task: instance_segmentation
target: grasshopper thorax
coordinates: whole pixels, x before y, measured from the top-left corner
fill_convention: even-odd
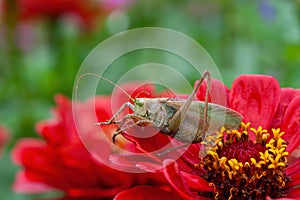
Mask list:
[[[136,98],[134,102],[134,115],[137,116],[138,116],[151,120],[157,128],[161,127],[164,123],[167,118],[166,117],[167,114],[166,113],[164,106],[164,102],[165,102],[169,99],[167,98]]]

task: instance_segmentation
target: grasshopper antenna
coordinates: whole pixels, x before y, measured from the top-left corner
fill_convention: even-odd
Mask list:
[[[150,92],[145,90],[146,91],[139,91],[137,95],[134,96],[138,97],[140,94],[144,93],[150,95]]]
[[[77,94],[79,82],[84,76],[89,76],[89,75],[97,77],[106,81],[113,85],[122,91],[125,95],[129,97],[129,99],[133,101],[134,103],[135,101],[135,99],[134,99],[122,88],[118,85],[112,81],[98,74],[93,73],[89,72],[86,73],[82,74],[78,77],[78,78],[76,82],[76,100],[77,98]]]
[[[161,86],[164,90],[159,93],[164,92],[166,92],[168,95],[168,97],[174,97],[172,96],[176,97],[176,96],[175,92],[171,92],[173,91],[171,90],[165,86],[164,85],[163,80],[162,82],[162,78],[161,80],[159,77],[157,78]]]

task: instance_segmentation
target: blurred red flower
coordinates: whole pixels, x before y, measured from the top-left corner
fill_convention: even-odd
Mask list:
[[[225,85],[217,80],[213,80],[210,89],[210,101],[225,105],[241,113],[244,118],[244,122],[250,122],[253,129],[247,124],[243,124],[242,129],[229,132],[225,131],[220,137],[216,146],[202,159],[197,158],[202,145],[198,144],[192,144],[178,160],[166,159],[169,155],[159,156],[150,153],[169,142],[162,134],[155,135],[155,138],[136,138],[124,133],[124,136],[134,142],[141,151],[149,152],[149,156],[143,156],[138,163],[135,158],[133,167],[139,167],[147,171],[152,171],[153,177],[160,173],[160,180],[166,184],[170,183],[171,189],[165,189],[147,186],[141,186],[129,189],[118,194],[115,199],[119,200],[126,199],[151,199],[152,194],[166,198],[173,198],[176,194],[178,199],[188,199],[237,198],[246,199],[250,198],[259,199],[274,198],[282,199],[286,198],[295,199],[300,199],[300,169],[299,165],[300,161],[299,155],[293,155],[300,142],[300,93],[298,89],[285,88],[281,89],[277,81],[272,77],[264,75],[242,75],[235,80],[231,90],[227,89]],[[128,156],[113,156],[112,161],[119,164],[128,166],[132,158]],[[203,101],[206,88],[204,83],[197,93],[197,98]],[[164,166],[161,170],[157,170],[160,166]],[[219,94],[226,93],[225,97]],[[232,135],[225,138],[228,134]]]
[[[71,199],[111,199],[119,192],[131,187],[143,181],[145,179],[138,175],[122,172],[105,165],[96,160],[88,151],[79,138],[75,125],[72,113],[72,103],[65,97],[58,94],[55,98],[57,105],[54,111],[55,116],[54,119],[38,123],[36,128],[42,139],[25,138],[19,141],[14,148],[12,154],[13,160],[19,165],[23,166],[23,170],[17,174],[14,186],[15,192],[28,193],[38,193],[56,190],[60,190],[64,192],[66,198]],[[111,116],[110,105],[110,98],[102,96],[95,98],[95,107],[99,120],[105,120]],[[112,146],[103,141],[98,148],[108,157],[113,151]],[[83,102],[79,107],[84,111],[86,109],[85,115],[88,119],[90,114],[87,107],[92,101]],[[114,126],[102,129],[111,138],[110,134],[116,129]],[[90,142],[99,145],[100,142],[96,143],[98,134],[94,131],[94,137],[91,138]],[[92,123],[93,128],[97,129]],[[89,128],[88,124],[85,128]]]
[[[101,7],[99,1],[91,0],[84,1],[80,0],[53,0],[49,1],[45,0],[18,0],[16,5],[19,11],[20,18],[23,20],[36,19],[43,17],[54,19],[64,16],[68,15],[72,15],[77,16],[81,23],[88,27],[92,27],[95,22],[95,19],[103,12]]]
[[[75,16],[79,23],[80,24],[86,26],[84,27],[92,28],[96,25],[97,21],[110,12],[114,10],[119,8],[123,8],[131,2],[127,0],[120,1],[110,0],[105,0],[101,1],[97,0],[53,0],[49,1],[45,0],[16,0],[16,6],[21,20],[28,20],[45,18],[52,19],[57,19],[61,17],[70,16]]]
[[[1,156],[3,149],[9,138],[9,132],[6,127],[2,126],[0,126],[0,156]]]

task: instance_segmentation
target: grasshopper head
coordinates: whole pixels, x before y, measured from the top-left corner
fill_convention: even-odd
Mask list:
[[[145,105],[145,99],[143,98],[136,98],[134,102],[134,113],[137,115],[147,118],[147,109]]]

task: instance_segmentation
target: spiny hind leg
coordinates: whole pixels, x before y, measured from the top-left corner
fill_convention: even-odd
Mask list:
[[[209,72],[207,71],[205,71],[203,75],[203,79],[204,78],[206,77],[207,81],[206,87],[205,102],[204,114],[203,118],[203,122],[202,131],[201,129],[202,134],[201,134],[203,139],[205,138],[209,123],[208,122],[208,101],[210,86],[211,80],[211,76]],[[197,135],[200,130],[198,129]]]
[[[210,85],[210,81],[211,77],[209,72],[208,71],[204,71],[196,86],[194,88],[192,92],[187,99],[183,104],[175,113],[171,119],[169,121],[169,127],[168,127],[171,132],[177,132],[181,123],[184,119],[186,115],[189,110],[190,106],[196,95],[196,93],[205,79],[207,79],[207,85]],[[206,122],[208,105],[208,88],[210,87],[207,87],[206,94],[205,107],[206,107],[204,111],[204,122]],[[201,124],[198,125],[201,126]]]
[[[203,116],[203,125],[202,122],[199,122],[199,123],[196,136],[194,142],[200,142],[205,141],[206,135],[207,132],[209,127],[208,112],[208,100],[210,87],[211,79],[211,74],[207,71],[206,70],[203,74],[198,87],[200,87],[201,82],[205,80],[205,79],[207,80],[206,87],[205,102]]]

